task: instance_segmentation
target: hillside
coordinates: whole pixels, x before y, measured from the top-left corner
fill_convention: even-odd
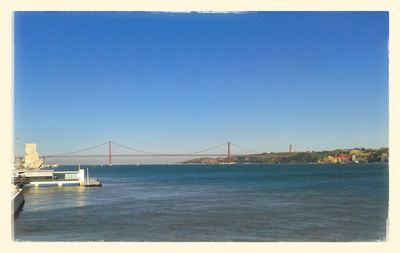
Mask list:
[[[339,149],[331,151],[320,151],[316,152],[312,151],[304,152],[287,152],[273,153],[275,152],[236,156],[231,156],[231,163],[252,163],[275,164],[288,163],[286,164],[297,163],[361,163],[384,162],[388,162],[388,148],[382,148],[380,149]],[[181,162],[184,164],[222,164],[227,162],[227,158],[217,158],[204,157]]]

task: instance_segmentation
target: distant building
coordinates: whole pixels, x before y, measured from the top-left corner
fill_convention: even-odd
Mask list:
[[[348,155],[340,154],[342,155],[338,155],[337,158],[340,163],[346,163],[350,162],[351,157]]]
[[[357,148],[350,151],[351,161],[358,163],[359,162],[363,163],[368,162],[368,154],[362,148],[360,149]]]
[[[352,158],[348,155],[340,154],[342,155],[335,156],[329,155],[322,160],[323,163],[346,163],[350,162],[350,158]]]
[[[289,153],[295,152],[294,147],[294,145],[290,144],[289,147]]]
[[[389,156],[388,158],[388,153],[383,153],[381,156],[381,162],[388,162]]]
[[[25,143],[25,153],[24,157],[23,166],[25,169],[37,169],[42,167],[43,165],[43,158],[42,160],[39,156],[39,154],[36,149],[36,144],[31,143],[27,143],[26,145]]]

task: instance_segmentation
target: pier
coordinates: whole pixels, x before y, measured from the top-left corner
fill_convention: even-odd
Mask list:
[[[102,182],[97,179],[90,179],[88,169],[86,175],[84,169],[77,168],[79,169],[76,171],[65,171],[43,170],[38,169],[36,170],[19,170],[15,171],[14,182],[15,186],[24,187],[25,185],[30,186],[38,187],[43,186],[57,186],[59,187],[73,185],[78,185],[87,187],[96,186],[101,186]]]

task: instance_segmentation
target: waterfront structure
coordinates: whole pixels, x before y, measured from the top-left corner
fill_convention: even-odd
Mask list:
[[[26,143],[25,146],[25,151],[23,164],[23,168],[28,169],[38,169],[43,167],[43,159],[40,158],[36,148],[37,148],[36,144],[32,143]]]
[[[101,186],[102,184],[100,180],[96,179],[90,179],[88,169],[87,170],[86,177],[84,169],[77,168],[79,169],[75,171],[65,171],[43,170],[38,169],[32,170],[14,170],[14,184],[32,185],[36,187],[43,185],[49,185],[60,186],[69,185],[92,186]]]
[[[67,185],[85,185],[85,174],[83,169],[79,169],[76,171],[63,171],[45,170],[35,169],[33,170],[18,170],[14,171],[14,177],[18,180],[26,179],[28,185],[32,185],[36,187],[43,185],[56,185],[60,186]]]
[[[11,192],[11,202],[13,209],[13,214],[16,214],[22,207],[25,201],[23,193],[23,189],[16,186],[17,185],[12,185]]]

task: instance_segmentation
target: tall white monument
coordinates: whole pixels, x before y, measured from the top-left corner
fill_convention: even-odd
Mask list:
[[[36,149],[36,144],[31,143],[27,143],[26,145],[25,143],[25,149],[24,164],[24,168],[33,169],[37,169],[42,167],[43,165],[43,158],[42,160],[39,156],[39,154]]]
[[[290,143],[289,148],[289,153],[295,152],[294,147],[294,145]]]

